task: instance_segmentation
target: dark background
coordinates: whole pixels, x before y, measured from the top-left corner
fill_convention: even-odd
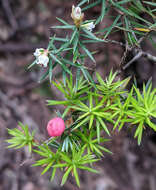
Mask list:
[[[34,60],[33,53],[36,48],[46,48],[49,38],[56,33],[58,37],[65,36],[67,31],[50,29],[50,27],[59,24],[55,17],[59,17],[71,23],[73,22],[70,16],[72,4],[76,5],[76,1],[66,0],[0,0],[0,190],[71,190],[76,190],[78,189],[71,177],[64,187],[60,188],[61,173],[57,173],[54,182],[49,182],[50,172],[40,177],[41,168],[30,167],[34,160],[28,158],[28,153],[26,149],[22,150],[11,150],[6,148],[7,144],[5,141],[8,137],[6,128],[12,128],[17,127],[19,121],[36,130],[38,138],[46,139],[47,135],[46,129],[46,125],[49,119],[56,115],[55,111],[57,108],[50,108],[46,106],[46,99],[55,98],[61,99],[62,97],[56,89],[46,81],[38,83],[40,77],[46,70],[36,68],[31,71],[27,70],[28,65]],[[153,132],[146,130],[143,136],[142,144],[138,147],[137,141],[133,139],[133,131],[124,129],[121,133],[114,132],[112,141],[107,146],[115,154],[111,155],[105,154],[104,159],[94,166],[102,173],[96,175],[86,172],[81,172],[81,189],[86,190],[156,190],[156,136]],[[110,44],[96,44],[89,48],[97,51],[95,57],[97,61],[97,69],[104,78],[107,75],[112,67],[115,71],[119,69],[119,64],[124,52],[124,48],[118,45]],[[156,63],[150,62],[145,58],[140,58],[122,73],[122,77],[130,76],[135,76],[140,86],[152,76],[153,84],[156,88]],[[86,19],[96,18],[100,13],[100,7],[95,7],[84,14]],[[142,44],[143,50],[156,55],[155,50],[148,40],[144,40]],[[96,28],[96,30],[109,26],[112,22],[111,18],[105,18]],[[124,42],[122,33],[111,34],[111,39]],[[60,78],[60,69],[54,71],[56,77]],[[132,58],[133,54],[129,52],[128,60]],[[89,61],[87,64],[92,65]]]

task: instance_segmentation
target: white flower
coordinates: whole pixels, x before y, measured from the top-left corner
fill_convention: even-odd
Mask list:
[[[92,22],[88,23],[81,26],[85,28],[90,31],[91,31],[95,28],[95,24]]]
[[[80,20],[82,15],[81,10],[81,8],[79,7],[75,7],[73,4],[72,9],[72,13],[74,18],[78,20]]]
[[[41,55],[44,50],[43,48],[37,48],[34,53],[34,56],[37,57]]]
[[[45,54],[40,54],[42,55],[38,56],[36,65],[37,64],[38,64],[44,67],[47,67],[49,61],[49,57]]]
[[[34,55],[36,58],[36,64],[41,65],[39,66],[47,67],[49,61],[48,52],[46,49],[41,48],[37,48],[34,53]]]

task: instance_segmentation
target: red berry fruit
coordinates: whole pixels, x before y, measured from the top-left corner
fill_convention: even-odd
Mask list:
[[[65,124],[63,119],[59,117],[57,117],[52,119],[48,122],[47,129],[49,136],[53,137],[60,136],[61,136],[65,129]]]

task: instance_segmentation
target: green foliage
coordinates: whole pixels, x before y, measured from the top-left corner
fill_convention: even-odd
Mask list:
[[[129,42],[129,46],[135,46],[139,45],[138,43],[139,39],[147,33],[151,36],[151,32],[156,30],[155,29],[156,24],[155,21],[155,15],[153,14],[156,10],[156,8],[155,10],[156,5],[155,3],[150,1],[132,0],[122,0],[118,1],[112,0],[105,1],[107,0],[97,0],[93,1],[88,2],[86,1],[81,1],[80,5],[84,6],[82,10],[87,10],[96,6],[99,5],[101,6],[101,15],[97,18],[96,23],[97,24],[103,20],[106,17],[109,10],[114,10],[118,13],[118,17],[114,18],[114,22],[112,22],[112,25],[108,27],[103,29],[97,33],[101,32],[104,38],[105,39],[110,36],[113,32],[122,31],[123,31],[125,36],[124,40]],[[147,15],[147,16],[148,17],[144,18],[141,16],[139,16],[143,13]],[[124,18],[124,23],[123,21]]]
[[[36,161],[35,166],[44,166],[43,174],[52,168],[51,180],[53,181],[57,168],[61,168],[64,173],[61,184],[63,185],[66,181],[70,172],[74,175],[77,185],[80,186],[77,168],[78,169],[83,169],[92,172],[97,172],[92,168],[85,165],[90,164],[97,161],[103,157],[104,153],[111,153],[111,151],[104,147],[105,143],[110,140],[109,136],[111,136],[111,131],[118,128],[119,132],[124,126],[134,126],[136,129],[134,137],[138,139],[138,143],[140,145],[143,131],[147,126],[156,131],[156,125],[152,122],[153,118],[156,118],[156,89],[152,90],[152,86],[150,82],[143,86],[143,90],[142,92],[135,86],[133,86],[129,93],[125,88],[129,80],[129,78],[122,80],[115,80],[117,73],[110,72],[110,75],[104,81],[97,72],[97,83],[95,84],[96,88],[81,77],[76,86],[71,74],[66,82],[66,86],[62,81],[52,83],[64,94],[65,101],[52,100],[48,100],[48,105],[52,106],[60,104],[65,106],[63,114],[58,113],[58,116],[63,118],[66,122],[66,128],[62,136],[50,139],[46,142],[35,144],[34,137],[34,133],[30,134],[27,126],[20,124],[23,131],[16,129],[8,129],[9,134],[14,136],[6,142],[11,144],[9,148],[15,147],[20,148],[29,144],[29,151],[33,148],[33,152],[41,156],[41,159]],[[114,127],[110,128],[112,124]]]
[[[60,155],[62,159],[65,163],[56,164],[54,167],[57,168],[66,168],[66,171],[64,175],[63,176],[61,184],[62,186],[66,181],[70,172],[73,172],[77,185],[80,186],[79,178],[77,170],[78,168],[84,170],[90,171],[91,172],[98,173],[97,171],[89,167],[85,166],[86,164],[90,164],[95,162],[99,160],[100,159],[95,159],[95,156],[90,154],[86,154],[84,155],[85,148],[82,148],[78,151],[76,150],[74,146],[73,147],[72,152],[70,156],[70,157],[65,154],[67,153],[61,152],[60,151]]]
[[[68,113],[66,110],[72,110],[72,115],[74,120],[71,126],[67,130],[73,131],[80,130],[83,128],[87,129],[91,132],[91,136],[96,133],[97,140],[99,143],[101,138],[100,135],[102,130],[108,135],[110,135],[110,131],[108,128],[107,124],[110,123],[114,124],[113,130],[117,128],[121,130],[126,123],[137,126],[137,129],[134,136],[138,138],[138,144],[140,144],[143,131],[146,125],[156,131],[156,125],[151,120],[156,117],[156,110],[155,106],[156,96],[156,89],[152,90],[151,82],[143,86],[143,92],[134,86],[131,88],[130,92],[126,91],[125,88],[128,83],[130,78],[125,79],[121,81],[120,80],[114,81],[117,74],[110,72],[110,75],[104,81],[98,73],[97,74],[98,83],[96,85],[96,89],[92,86],[87,86],[86,90],[82,89],[79,90],[78,94],[82,94],[74,101],[70,102],[70,97],[66,96],[64,91],[61,92],[65,95],[66,100],[62,101],[48,100],[48,105],[57,105],[58,103],[66,106],[64,114],[64,118]],[[62,88],[60,83],[58,89]],[[85,130],[86,135],[89,134]],[[80,133],[81,139],[83,135]],[[86,81],[83,80],[85,84]]]
[[[45,79],[48,75],[51,82],[52,78],[53,69],[58,65],[62,68],[62,73],[65,80],[66,80],[66,75],[68,74],[72,74],[70,70],[72,66],[74,68],[78,71],[80,70],[88,81],[90,80],[92,81],[91,77],[87,69],[84,65],[84,59],[87,55],[94,63],[96,61],[95,60],[92,54],[94,54],[93,53],[89,51],[85,45],[86,40],[87,38],[92,39],[92,42],[103,42],[103,40],[102,40],[97,37],[91,32],[85,29],[85,24],[92,22],[92,20],[83,22],[81,27],[79,28],[73,25],[71,25],[59,18],[57,18],[63,25],[58,26],[54,26],[51,28],[58,29],[63,29],[72,30],[72,33],[70,37],[66,36],[65,38],[59,38],[54,35],[51,39],[48,46],[47,51],[48,49],[49,61],[48,68],[44,75],[42,76],[40,80],[41,80]],[[36,64],[38,63],[35,61],[28,67],[30,68]],[[57,42],[61,43],[59,47],[56,47],[55,43],[59,43]],[[81,35],[84,39],[80,41]],[[73,57],[73,59],[70,58]]]
[[[127,112],[128,115],[130,119],[128,119],[126,120],[132,124],[138,125],[137,126],[137,127],[134,138],[138,137],[138,144],[142,143],[141,142],[142,135],[143,131],[146,127],[149,127],[156,131],[156,125],[152,122],[152,118],[156,118],[156,89],[152,91],[152,87],[151,83],[147,89],[144,84],[143,88],[143,92],[141,93],[138,88],[137,89],[134,85],[134,94],[135,92],[136,96],[132,97],[130,101],[130,106],[129,104],[130,109]]]
[[[110,35],[115,32],[121,31],[124,35],[125,45],[127,41],[129,47],[136,47],[140,46],[139,42],[141,38],[147,36],[151,39],[156,26],[155,19],[156,6],[154,2],[149,1],[133,0],[122,0],[118,1],[110,0],[94,0],[90,1],[86,0],[83,0],[77,5],[82,7],[82,11],[85,11],[96,6],[101,6],[101,13],[99,17],[95,20],[86,20],[81,23],[80,27],[68,23],[61,18],[57,18],[61,25],[51,27],[54,29],[66,30],[70,30],[72,34],[68,34],[62,38],[54,36],[50,38],[50,41],[47,48],[49,59],[48,67],[46,71],[43,75],[40,80],[44,80],[45,78],[49,76],[49,80],[52,81],[53,71],[57,65],[62,68],[62,76],[66,82],[66,75],[71,73],[71,68],[73,68],[84,75],[85,79],[91,82],[93,82],[92,78],[87,70],[91,68],[85,68],[85,58],[88,57],[95,63],[95,59],[93,55],[96,52],[91,52],[87,47],[89,43],[104,43],[108,40]],[[85,25],[92,22],[96,25],[108,16],[109,10],[113,10],[117,12],[118,16],[114,17],[111,25],[95,33],[92,32],[85,27]],[[38,63],[36,59],[29,67],[30,68]],[[140,15],[144,13],[147,16],[144,18]],[[154,42],[151,43],[155,46]]]
[[[34,152],[42,157],[42,159],[38,160],[37,160],[35,164],[32,165],[35,166],[43,166],[45,167],[41,174],[42,175],[48,171],[48,170],[52,168],[51,180],[53,180],[55,176],[56,170],[56,168],[54,168],[54,165],[59,163],[61,160],[60,156],[59,151],[55,152],[55,153],[51,151],[51,150],[48,145],[44,144],[42,145],[38,145],[37,150],[35,149],[33,150]]]
[[[31,133],[30,134],[29,129],[27,125],[23,125],[23,124],[19,122],[19,127],[22,129],[16,129],[18,128],[12,129],[8,129],[8,133],[13,137],[10,139],[6,141],[10,144],[12,144],[7,147],[10,148],[14,148],[18,149],[24,147],[24,146],[28,146],[29,147],[29,151],[31,154],[32,148],[32,147],[36,145],[35,141],[34,140],[34,136],[35,132],[34,131]]]
[[[88,132],[85,127],[83,130],[83,132],[79,131],[77,133],[80,138],[81,138],[83,145],[84,143],[83,147],[87,149],[88,153],[89,153],[93,152],[95,155],[100,157],[101,155],[103,158],[103,153],[100,151],[103,151],[109,153],[113,153],[99,144],[105,142],[106,142],[110,140],[111,139],[101,138],[95,138],[96,134],[96,131],[91,130],[90,134],[88,136]]]

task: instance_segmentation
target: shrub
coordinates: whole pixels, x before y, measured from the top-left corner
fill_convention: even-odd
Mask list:
[[[29,67],[30,68],[35,65],[40,65],[47,68],[46,73],[42,76],[41,81],[48,76],[50,81],[64,96],[65,100],[61,101],[57,100],[47,100],[48,106],[63,105],[64,109],[63,113],[58,112],[57,117],[60,121],[51,122],[56,124],[52,132],[54,133],[57,127],[60,129],[59,134],[54,135],[49,132],[51,129],[51,123],[48,125],[48,131],[51,137],[43,142],[36,141],[34,132],[30,133],[28,126],[19,123],[20,128],[8,129],[8,133],[13,137],[6,141],[10,144],[8,147],[17,149],[25,146],[29,146],[29,150],[33,155],[38,154],[42,158],[35,162],[34,166],[44,166],[43,174],[49,170],[52,169],[51,179],[54,179],[56,170],[59,169],[63,172],[62,185],[65,183],[70,173],[74,175],[77,185],[80,186],[78,169],[85,170],[92,172],[98,172],[93,167],[92,163],[99,161],[103,157],[104,153],[112,153],[105,146],[105,142],[111,140],[111,131],[117,129],[120,131],[123,128],[134,128],[135,131],[134,136],[140,145],[143,132],[146,128],[150,128],[156,131],[156,126],[152,119],[156,117],[156,89],[152,89],[151,81],[143,85],[143,90],[139,90],[135,83],[130,90],[126,90],[126,87],[129,82],[130,77],[123,80],[115,80],[119,72],[115,72],[111,71],[108,77],[104,79],[96,72],[96,83],[93,79],[89,69],[85,65],[85,61],[87,57],[94,63],[96,62],[94,56],[96,52],[91,52],[88,48],[90,43],[114,43],[125,47],[125,52],[122,61],[125,60],[127,50],[131,51],[135,49],[137,53],[131,62],[121,65],[121,71],[126,68],[135,60],[142,56],[146,56],[149,60],[155,60],[156,58],[148,53],[142,51],[141,46],[141,41],[145,38],[152,40],[152,32],[155,31],[154,15],[156,3],[149,1],[145,1],[123,0],[119,1],[107,0],[96,0],[92,1],[86,0],[82,0],[77,6],[73,6],[71,16],[73,20],[73,26],[60,18],[57,18],[61,25],[52,27],[66,30],[72,30],[71,36],[67,35],[63,39],[55,36],[51,37],[47,49],[40,48],[35,51],[34,55],[36,59]],[[107,16],[109,10],[115,10],[117,14],[111,26],[97,32],[93,32],[95,26]],[[95,20],[84,20],[84,11],[99,5],[101,6],[101,15]],[[122,31],[124,34],[124,43],[111,40],[108,38],[115,31]],[[62,68],[62,81],[53,81],[53,69],[58,66]],[[148,15],[149,21],[141,16],[142,13]],[[65,122],[65,128],[61,128]],[[75,76],[72,73],[74,68]],[[59,42],[59,47],[55,44]]]

